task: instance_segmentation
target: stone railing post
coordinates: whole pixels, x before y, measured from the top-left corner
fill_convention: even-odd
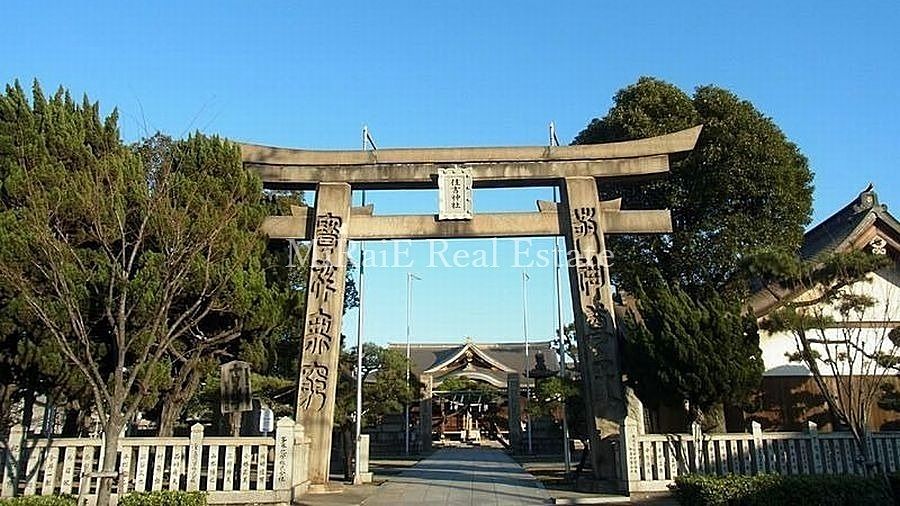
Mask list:
[[[6,447],[7,453],[6,464],[3,469],[2,491],[0,491],[0,496],[5,497],[12,497],[15,493],[18,483],[20,474],[23,442],[25,435],[24,427],[19,423],[10,428],[9,438]]]
[[[762,432],[761,425],[756,421],[752,421],[750,425],[750,431],[752,436],[753,454],[755,465],[755,474],[765,473],[766,468],[765,468],[763,447],[762,442]]]
[[[293,460],[291,488],[292,497],[295,502],[304,494],[308,491],[310,485],[309,474],[310,442],[305,433],[305,429],[302,423],[298,422],[293,425],[293,445],[292,456]]]
[[[294,421],[288,417],[283,417],[276,422],[275,441],[275,454],[273,484],[273,489],[277,491],[284,491],[285,502],[289,503],[291,499],[293,468],[294,431],[295,425]]]
[[[693,454],[693,472],[698,473],[703,473],[703,457],[704,451],[703,444],[703,435],[701,426],[697,421],[691,423],[691,431],[694,451]]]
[[[805,432],[807,433],[811,451],[812,466],[813,474],[821,474],[823,471],[823,467],[821,447],[821,443],[818,437],[817,423],[808,420]]]
[[[640,480],[640,452],[638,436],[639,428],[637,421],[629,417],[626,417],[622,426],[620,452],[621,452],[621,460],[624,464],[624,478],[626,491],[631,491],[635,490],[635,486]]]
[[[202,462],[204,430],[204,425],[197,423],[191,426],[190,441],[188,451],[187,476],[187,491],[198,491],[200,488],[200,479],[202,471]]]

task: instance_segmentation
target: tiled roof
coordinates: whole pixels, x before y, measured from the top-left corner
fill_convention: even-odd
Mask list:
[[[823,256],[840,249],[845,244],[852,241],[856,236],[875,221],[880,220],[900,236],[900,224],[887,210],[886,206],[880,203],[871,183],[858,197],[831,216],[808,231],[804,236],[804,240],[800,252],[801,257],[808,260]]]
[[[468,342],[456,343],[419,343],[410,345],[410,360],[413,373],[420,375],[424,371],[435,367],[450,360],[466,346]],[[513,343],[471,343],[475,347],[495,361],[513,370],[523,372],[525,368],[525,345],[523,341]],[[554,371],[558,370],[558,359],[556,351],[550,348],[552,341],[529,342],[529,350],[530,360],[529,369],[534,369],[536,352],[542,353],[547,369]],[[493,372],[481,369],[480,371],[493,377],[499,382],[506,383],[506,372]],[[405,352],[406,343],[390,343],[388,347]]]
[[[867,234],[872,227],[876,227],[880,235],[893,249],[892,258],[897,258],[897,253],[900,249],[900,222],[889,213],[886,205],[880,204],[873,185],[869,184],[855,199],[826,219],[805,233],[799,254],[805,260],[815,260],[853,246],[860,247],[856,242],[870,240]],[[761,285],[753,287],[757,291],[747,300],[757,316],[762,316],[778,305],[778,300]]]

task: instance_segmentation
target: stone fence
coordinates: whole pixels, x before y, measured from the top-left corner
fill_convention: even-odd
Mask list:
[[[310,443],[301,426],[285,416],[277,422],[274,437],[205,437],[202,424],[193,425],[189,438],[120,438],[117,465],[118,475],[113,484],[113,499],[130,492],[170,490],[185,491],[206,491],[210,504],[265,504],[286,504],[305,493],[309,485],[307,462]],[[2,459],[2,496],[70,494],[79,497],[79,504],[91,504],[96,498],[100,463],[103,459],[102,440],[93,438],[30,438],[23,433],[21,426],[12,428]]]
[[[629,492],[664,491],[680,475],[691,473],[718,475],[733,474],[752,475],[766,473],[793,475],[800,474],[863,474],[865,470],[860,452],[851,434],[846,432],[819,433],[815,423],[809,422],[804,432],[763,432],[759,424],[753,421],[749,433],[703,434],[695,424],[694,434],[639,434],[637,423],[628,419],[621,434],[625,442],[620,453],[619,473],[622,480],[627,482]],[[872,433],[870,440],[870,453],[887,472],[900,471],[900,433]]]

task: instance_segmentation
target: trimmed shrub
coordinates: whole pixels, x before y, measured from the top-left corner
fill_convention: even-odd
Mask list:
[[[804,475],[786,476],[770,474],[752,476],[730,475],[722,476],[688,475],[677,477],[673,491],[679,503],[685,506],[707,506],[720,505],[749,506],[780,505],[803,506],[860,505],[871,506],[893,503],[890,494],[880,479],[845,475]]]
[[[77,502],[75,498],[71,496],[66,495],[62,496],[29,496],[0,499],[0,506],[76,506]]]
[[[888,477],[891,489],[894,499],[894,505],[900,505],[900,472],[896,472],[889,475]]]
[[[203,492],[163,491],[157,491],[155,492],[137,492],[128,494],[118,501],[118,506],[207,506],[207,495]]]

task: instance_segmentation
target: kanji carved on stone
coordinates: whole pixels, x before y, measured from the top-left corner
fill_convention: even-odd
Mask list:
[[[332,254],[338,243],[342,221],[341,217],[328,212],[317,216],[315,226],[315,239],[316,245],[322,253]]]
[[[577,280],[579,289],[582,294],[593,297],[598,289],[604,286],[606,282],[606,275],[600,260],[599,255],[594,254],[587,257],[577,255],[575,259],[577,274]]]
[[[597,228],[595,220],[596,213],[596,209],[592,207],[583,207],[581,208],[576,208],[573,213],[575,220],[573,223],[573,232],[576,237],[585,237],[593,234],[596,232]]]
[[[336,277],[337,269],[333,263],[328,260],[317,259],[311,269],[313,274],[311,281],[311,289],[316,298],[325,303],[329,301],[330,295],[336,291]]]
[[[319,354],[324,353],[330,349],[332,341],[332,325],[333,317],[320,307],[317,312],[309,314],[308,318],[307,330],[304,336],[304,352]]]
[[[329,371],[328,367],[315,361],[311,364],[303,365],[300,372],[300,394],[299,404],[302,409],[320,411],[325,405],[327,398],[327,386]]]

